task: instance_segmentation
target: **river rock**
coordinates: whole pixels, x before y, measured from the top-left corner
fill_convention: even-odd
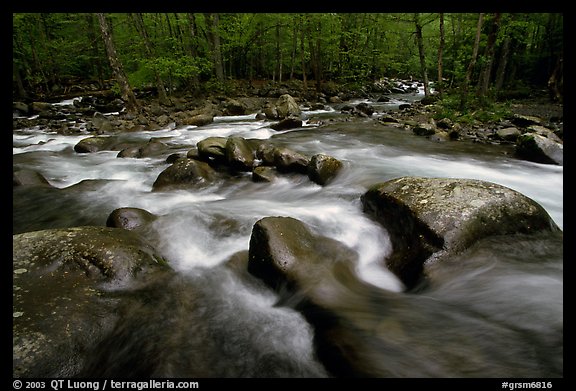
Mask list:
[[[114,144],[114,139],[110,137],[100,136],[96,136],[92,137],[89,137],[81,140],[74,146],[74,150],[78,153],[89,153],[101,151],[106,150],[111,150]]]
[[[403,177],[374,185],[361,197],[364,211],[378,220],[389,232],[394,249],[393,253],[386,261],[387,266],[400,277],[407,286],[413,286],[416,281],[422,277],[424,271],[424,263],[432,254],[457,253],[465,249],[479,239],[495,235],[560,230],[542,206],[518,192],[503,186],[481,180],[413,177]]]
[[[310,180],[322,186],[327,184],[336,177],[342,168],[343,165],[341,161],[331,156],[323,154],[317,154],[312,156],[308,165],[308,176]]]
[[[278,131],[292,129],[302,127],[302,120],[298,118],[288,117],[289,118],[285,118],[278,122],[271,125],[270,126],[271,129]]]
[[[128,230],[133,230],[149,223],[155,220],[158,217],[144,209],[131,207],[117,208],[108,216],[106,223],[106,227],[120,228]]]
[[[36,171],[32,170],[24,169],[19,169],[17,170],[13,170],[13,186],[35,185],[46,186],[51,186],[47,179],[40,173]]]
[[[199,126],[203,126],[212,123],[214,119],[214,115],[212,114],[195,114],[197,115],[192,115],[185,118],[182,122],[185,125]]]
[[[226,161],[226,149],[227,137],[209,137],[202,140],[197,143],[198,154],[201,159],[208,161]]]
[[[180,158],[167,168],[160,173],[153,184],[152,191],[164,190],[172,188],[204,187],[209,185],[216,179],[216,173],[207,163],[187,158]]]
[[[285,118],[289,116],[293,116],[297,117],[301,115],[301,110],[295,100],[291,95],[287,94],[282,94],[278,99],[275,105],[279,120]]]
[[[131,232],[114,228],[85,226],[72,228],[44,230],[13,235],[13,344],[13,375],[20,377],[63,377],[75,375],[84,362],[86,347],[99,341],[111,327],[116,319],[115,311],[117,299],[107,296],[106,291],[112,288],[117,289],[136,279],[142,282],[158,273],[163,273],[170,270],[166,263],[143,239]]]
[[[252,180],[255,182],[273,182],[277,178],[276,171],[275,167],[265,166],[258,166],[253,169],[252,174]]]
[[[538,134],[533,134],[527,133],[522,135],[517,139],[515,151],[518,156],[524,159],[540,163],[549,164],[563,165],[563,144],[554,141]]]
[[[328,266],[338,260],[355,261],[357,256],[352,250],[348,249],[337,241],[314,234],[305,224],[296,219],[288,217],[267,217],[255,222],[250,239],[249,251],[248,270],[251,274],[261,279],[275,289],[280,290],[282,286],[287,287],[291,290],[300,289],[306,290],[324,278]]]
[[[518,128],[514,127],[507,127],[505,128],[497,129],[495,133],[495,136],[501,140],[515,142],[517,139],[521,134],[520,130]]]
[[[162,153],[168,149],[168,145],[165,144],[158,139],[152,137],[147,144],[141,147],[141,157],[148,157],[157,156]]]
[[[255,152],[247,141],[247,140],[241,137],[229,137],[226,142],[225,147],[225,153],[228,164],[233,170],[240,171],[252,171],[254,164],[254,160]]]
[[[419,136],[428,136],[433,135],[436,131],[435,127],[433,124],[427,123],[421,123],[419,124],[413,128],[413,133]]]
[[[337,377],[375,377],[379,378],[436,377],[500,377],[505,376],[530,377],[534,375],[562,377],[562,322],[555,317],[560,309],[556,302],[545,303],[546,313],[532,325],[530,308],[540,306],[530,299],[521,305],[529,311],[512,316],[510,310],[519,307],[518,298],[493,297],[486,294],[481,285],[476,290],[463,288],[457,282],[459,278],[474,276],[486,270],[485,261],[495,268],[492,276],[502,278],[494,284],[505,284],[506,276],[518,265],[520,254],[515,249],[515,241],[500,240],[497,244],[482,245],[470,254],[463,255],[464,259],[474,258],[472,263],[461,262],[438,279],[439,284],[421,294],[388,291],[360,280],[356,273],[356,255],[341,244],[314,233],[305,223],[288,217],[267,217],[258,221],[253,227],[248,256],[248,272],[262,280],[280,295],[279,305],[289,306],[299,311],[314,328],[314,345],[317,356],[331,374]],[[546,289],[556,289],[558,293],[552,300],[561,297],[561,271],[548,271],[554,275]],[[561,246],[557,239],[544,238],[544,246],[540,242],[533,247],[549,256],[546,246]],[[484,255],[488,250],[495,251],[508,250],[502,264]],[[518,286],[528,296],[540,288],[528,285]],[[546,259],[542,262],[561,260],[561,250],[555,252],[553,260]],[[532,242],[532,237],[523,237],[521,247]]]
[[[298,152],[292,150],[286,147],[278,147],[274,149],[274,164],[279,172],[294,172],[298,173],[307,174],[309,161],[309,158],[302,154]]]

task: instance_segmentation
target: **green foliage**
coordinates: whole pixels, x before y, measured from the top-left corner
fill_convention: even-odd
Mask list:
[[[459,91],[452,91],[444,92],[442,99],[435,104],[435,111],[433,117],[436,121],[446,117],[454,122],[466,124],[472,124],[476,122],[489,123],[495,123],[511,116],[510,102],[498,102],[486,97],[481,97],[470,92],[466,98],[467,103],[464,110],[460,111],[460,104],[462,97]]]
[[[280,79],[279,70],[283,81],[293,77],[301,80],[319,78],[343,83],[358,84],[381,76],[421,78],[421,72],[415,33],[414,13],[306,13],[302,14],[280,13],[220,13],[217,33],[225,78]],[[126,14],[125,13],[106,14],[113,29],[113,39],[124,68],[134,86],[154,85],[156,74],[170,85],[187,85],[196,80],[208,81],[214,76],[214,46],[205,14],[161,13]],[[14,13],[13,18],[13,66],[29,88],[49,89],[62,78],[94,79],[98,76],[109,77],[110,72],[97,21],[93,14],[73,13]],[[505,14],[501,17],[492,74],[500,63],[505,41],[510,45],[510,54],[505,71],[505,86],[513,86],[519,81],[544,85],[553,65],[562,51],[563,40],[562,14],[529,13]],[[478,14],[470,13],[444,14],[445,47],[443,57],[443,74],[449,81],[447,85],[459,85],[465,80],[466,70],[471,59]],[[420,13],[419,18],[422,29],[426,66],[430,80],[434,81],[437,74],[437,59],[439,40],[439,13]],[[481,67],[486,62],[485,51],[488,33],[495,15],[486,13],[477,63],[468,86],[475,90]],[[146,39],[141,33],[142,25],[147,32]],[[221,89],[227,86],[213,86]]]

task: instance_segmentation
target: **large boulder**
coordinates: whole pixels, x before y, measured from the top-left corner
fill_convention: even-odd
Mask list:
[[[351,250],[334,240],[313,233],[307,225],[296,219],[289,217],[267,217],[255,222],[250,239],[248,269],[251,274],[263,280],[270,286],[278,290],[282,287],[286,287],[291,290],[302,289],[306,291],[330,274],[327,269],[329,265],[341,260],[354,262],[358,256]]]
[[[455,253],[462,251],[481,238],[497,235],[546,231],[558,231],[559,229],[543,207],[531,199],[518,192],[500,185],[480,180],[412,177],[402,177],[372,186],[361,198],[364,211],[378,220],[389,231],[394,249],[393,253],[386,261],[388,267],[398,275],[409,287],[422,277],[425,261],[433,254],[442,252]]]
[[[85,362],[87,348],[98,343],[112,327],[117,318],[115,311],[119,300],[110,292],[147,281],[170,271],[165,261],[140,237],[129,231],[113,228],[87,226],[74,228],[45,230],[13,235],[13,376],[18,377],[73,377]]]

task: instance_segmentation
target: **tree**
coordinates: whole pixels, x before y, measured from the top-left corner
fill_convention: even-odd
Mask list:
[[[416,30],[416,36],[418,48],[420,62],[421,74],[423,79],[425,96],[430,96],[429,88],[429,84],[426,63],[422,32],[422,25],[420,19],[419,13],[414,13],[413,18]]]
[[[445,44],[444,21],[444,14],[440,12],[439,17],[439,31],[440,39],[439,37],[438,58],[438,69],[437,90],[441,96],[442,95],[443,85],[443,53]]]
[[[470,62],[467,69],[464,81],[461,88],[461,93],[460,110],[463,111],[466,105],[468,90],[472,75],[476,62],[478,53],[484,14],[480,12],[478,19],[475,38],[472,55]]]
[[[102,36],[106,50],[107,56],[115,78],[120,87],[122,100],[125,102],[127,112],[134,115],[139,114],[140,110],[140,106],[136,98],[125,74],[121,63],[116,52],[111,30],[108,21],[103,13],[96,13],[99,23]]]
[[[224,83],[224,70],[221,49],[219,26],[219,13],[206,13],[205,16],[208,41],[212,55],[212,58],[214,70],[217,79],[220,83]]]
[[[483,96],[487,94],[490,81],[491,77],[492,66],[494,62],[496,40],[499,29],[500,24],[501,14],[496,12],[493,19],[491,24],[486,47],[485,51],[484,60],[480,74],[478,95]]]
[[[143,17],[141,13],[137,13],[132,15],[134,24],[136,29],[144,42],[144,46],[148,59],[153,61],[156,57],[154,51],[153,46],[149,37],[147,29],[145,25]],[[171,105],[171,102],[168,97],[166,91],[163,81],[159,74],[157,67],[153,67],[153,71],[157,89],[160,104],[165,105]]]

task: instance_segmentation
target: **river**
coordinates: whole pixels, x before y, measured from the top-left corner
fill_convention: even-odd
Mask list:
[[[120,206],[141,208],[161,217],[155,226],[159,239],[157,248],[177,271],[202,281],[202,285],[211,295],[214,306],[229,314],[207,322],[244,347],[262,343],[271,351],[298,357],[298,363],[285,376],[327,376],[322,367],[314,360],[311,345],[312,331],[300,315],[292,310],[274,306],[276,296],[270,292],[246,287],[223,269],[223,265],[237,252],[247,250],[252,227],[257,220],[267,216],[290,216],[305,222],[315,231],[344,243],[359,254],[359,277],[386,291],[403,292],[404,286],[394,275],[381,267],[381,261],[391,250],[387,231],[362,213],[360,197],[370,185],[401,176],[471,178],[489,181],[512,188],[535,200],[545,208],[559,227],[563,228],[563,167],[530,162],[514,158],[511,146],[487,145],[463,141],[439,143],[413,135],[410,131],[382,124],[369,118],[346,122],[330,121],[341,114],[329,106],[324,110],[302,112],[306,118],[321,118],[325,125],[321,126],[305,123],[302,128],[278,132],[269,128],[270,121],[255,120],[255,115],[216,117],[213,123],[202,127],[187,126],[128,133],[116,136],[126,141],[144,143],[151,138],[159,138],[171,148],[165,155],[151,158],[117,158],[118,150],[79,154],[73,148],[86,134],[67,136],[34,128],[13,130],[13,166],[39,171],[54,187],[63,189],[85,180],[99,180],[88,186],[80,186],[64,198],[57,192],[15,190],[13,204],[13,232],[80,225],[104,225],[109,213]],[[200,191],[173,190],[168,192],[151,192],[153,182],[168,165],[165,160],[169,153],[185,153],[207,136],[233,136],[267,139],[308,155],[324,152],[344,162],[344,168],[335,180],[323,187],[313,183],[305,176],[285,176],[272,183],[253,183],[249,174],[232,182],[220,182]],[[542,257],[542,252],[526,247],[526,267],[516,264],[508,269],[509,283],[495,282],[491,274],[478,274],[471,285],[482,288],[474,291],[462,283],[452,290],[444,289],[439,296],[458,295],[458,300],[470,300],[488,311],[508,311],[524,321],[534,312],[536,321],[546,314],[562,322],[563,288],[562,263],[557,254],[540,268],[533,263],[531,257]],[[408,98],[400,96],[386,105],[371,102],[378,112],[395,109]],[[494,304],[486,297],[509,297]],[[239,360],[242,354],[239,350],[230,356]],[[249,330],[255,323],[263,327],[257,330]]]

